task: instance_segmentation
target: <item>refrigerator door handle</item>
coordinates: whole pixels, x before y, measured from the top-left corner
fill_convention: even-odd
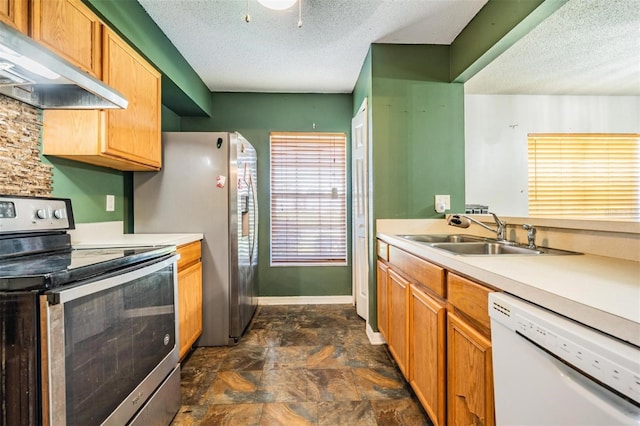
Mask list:
[[[253,223],[253,231],[251,235],[250,248],[249,254],[250,264],[253,264],[253,260],[255,247],[255,243],[257,232],[257,211],[256,213],[257,205],[257,195],[253,184],[253,180],[252,175],[249,175],[248,190],[251,196],[253,203],[252,213],[254,218]]]

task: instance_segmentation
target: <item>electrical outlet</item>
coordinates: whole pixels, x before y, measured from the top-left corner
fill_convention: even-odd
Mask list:
[[[435,195],[435,208],[437,212],[442,213],[447,210],[450,210],[450,195]],[[445,206],[443,211],[439,211],[440,208],[441,210],[441,206]]]
[[[113,195],[106,195],[106,211],[111,212],[115,211],[115,196]]]

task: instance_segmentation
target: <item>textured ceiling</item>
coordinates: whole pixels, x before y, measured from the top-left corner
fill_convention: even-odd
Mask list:
[[[450,44],[487,0],[301,0],[303,28],[298,28],[298,5],[284,11],[267,10],[255,0],[157,0],[137,0],[177,48],[208,87],[215,91],[351,93],[370,45],[375,42],[415,44]],[[250,23],[244,22],[248,4]]]
[[[253,0],[138,0],[211,90],[221,91],[293,92],[348,93],[352,91],[370,43],[450,44],[487,0],[302,0],[302,28],[297,27],[298,5],[284,11],[268,10]],[[465,93],[522,94],[627,95],[640,95],[640,0],[569,0],[567,3],[465,84]],[[248,4],[251,22],[244,22]]]
[[[640,0],[571,0],[563,6],[471,79],[465,85],[465,93],[506,94],[606,95],[640,95]]]

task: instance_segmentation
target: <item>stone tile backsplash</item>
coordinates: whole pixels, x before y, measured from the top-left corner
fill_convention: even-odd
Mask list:
[[[39,145],[42,123],[42,115],[39,109],[7,97],[0,94],[0,194],[17,195],[50,196],[52,191],[52,166],[43,164],[40,158]]]

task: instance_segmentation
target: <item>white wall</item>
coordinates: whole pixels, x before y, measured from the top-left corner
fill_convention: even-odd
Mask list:
[[[490,210],[505,216],[528,216],[527,165],[527,133],[640,133],[640,96],[565,96],[531,95],[465,95],[465,179],[466,203],[488,205]]]

